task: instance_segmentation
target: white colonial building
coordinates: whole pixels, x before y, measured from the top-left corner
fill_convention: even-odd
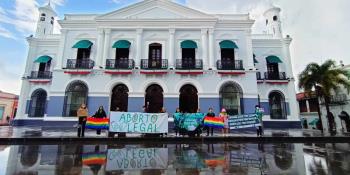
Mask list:
[[[251,29],[254,22],[247,14],[220,15],[203,13],[175,3],[169,0],[145,0],[130,6],[105,14],[68,14],[57,23],[61,26],[61,34],[53,34],[56,12],[48,5],[39,9],[40,13],[36,35],[28,38],[29,50],[20,99],[20,103],[16,122],[18,125],[31,124],[43,125],[75,120],[76,110],[81,103],[87,103],[91,114],[101,105],[108,111],[114,111],[118,108],[123,111],[141,111],[145,104],[150,112],[159,112],[163,106],[171,114],[178,106],[182,112],[196,112],[198,107],[205,113],[212,106],[217,114],[223,106],[231,115],[253,113],[257,104],[265,109],[264,121],[266,127],[300,127],[289,46],[292,40],[289,36],[283,38],[280,17],[280,8],[273,7],[265,13],[267,34],[253,35]]]

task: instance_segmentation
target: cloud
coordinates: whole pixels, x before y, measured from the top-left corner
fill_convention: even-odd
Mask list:
[[[23,73],[24,67],[23,65],[16,65],[15,67],[11,67],[4,62],[5,58],[2,58],[1,56],[0,61],[1,59],[0,64],[0,90],[3,91],[18,94],[18,93],[20,90],[21,83],[19,83],[21,79],[21,73]]]
[[[0,36],[7,38],[14,39],[18,39],[12,34],[14,33],[12,33],[8,30],[0,25]]]

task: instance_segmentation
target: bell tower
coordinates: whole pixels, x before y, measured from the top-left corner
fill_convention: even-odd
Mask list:
[[[48,35],[54,34],[53,33],[53,28],[55,20],[55,18],[57,15],[56,13],[51,6],[50,1],[47,5],[39,8],[39,17],[37,25],[36,34],[35,36],[38,38],[44,38]]]
[[[281,23],[280,15],[281,9],[277,7],[274,7],[268,10],[264,13],[264,16],[266,20],[266,25],[268,30],[268,34],[272,34],[273,36],[273,38],[280,39],[283,37]]]

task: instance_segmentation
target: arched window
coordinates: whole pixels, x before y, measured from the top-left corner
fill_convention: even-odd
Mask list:
[[[47,95],[46,91],[42,89],[37,89],[39,90],[34,91],[31,97],[29,110],[28,115],[30,117],[44,117],[44,115],[46,111],[46,107]]]
[[[240,114],[244,111],[243,110],[241,106],[241,100],[243,97],[243,92],[240,86],[237,84],[233,82],[231,82],[223,85],[220,91],[220,104],[221,108],[225,108],[228,114],[231,115],[235,115]]]
[[[180,90],[180,94],[179,103],[180,111],[187,113],[196,113],[198,108],[198,92],[196,88],[192,85],[189,84],[182,86]]]
[[[278,19],[278,17],[277,16],[273,16],[273,21],[277,21]]]
[[[40,15],[40,21],[45,21],[46,15],[47,14],[43,13]]]
[[[342,111],[339,116],[341,120],[342,127],[345,131],[350,132],[350,118],[349,114],[345,111]]]
[[[128,94],[129,90],[127,86],[123,84],[118,84],[120,85],[117,85],[113,88],[112,93],[110,109],[112,111],[122,111],[127,112],[128,110]]]
[[[271,119],[285,119],[287,118],[286,109],[285,99],[283,94],[281,92],[277,91],[274,91],[269,94],[269,99],[270,115]]]
[[[274,150],[274,159],[276,166],[280,169],[285,171],[291,168],[293,164],[293,157],[292,153],[294,148],[293,147],[291,144],[277,144],[273,146]]]
[[[78,115],[76,113],[81,104],[87,104],[88,92],[88,87],[81,81],[75,81],[68,86],[65,93],[65,98],[64,105],[63,116],[74,116]]]
[[[156,84],[152,84],[154,85],[150,85],[146,90],[145,100],[145,104],[147,111],[147,112],[152,113],[159,113],[161,110],[163,106],[163,91],[162,87]]]
[[[54,22],[54,17],[51,17],[51,23],[53,26]]]
[[[39,157],[39,153],[40,149],[39,145],[24,145],[26,146],[21,146],[19,147],[21,155],[20,156],[20,161],[23,167],[28,168],[32,167],[33,166],[37,163]]]

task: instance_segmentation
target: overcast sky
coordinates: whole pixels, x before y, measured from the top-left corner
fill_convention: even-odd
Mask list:
[[[350,40],[350,24],[349,20],[350,12],[350,0],[241,0],[176,0],[176,2],[207,13],[250,13],[251,17],[256,20],[256,24],[253,29],[253,33],[262,33],[265,29],[263,23],[262,13],[272,5],[282,8],[282,14],[283,31],[284,35],[290,34],[293,39],[291,50],[293,67],[295,76],[310,62],[316,62],[320,63],[328,59],[333,59],[338,61],[343,60],[345,64],[350,64],[350,49],[347,48]],[[25,61],[28,50],[25,37],[34,33],[38,14],[37,8],[45,3],[49,0],[0,0],[0,90],[13,93],[19,94],[20,89],[21,77],[24,71]],[[50,0],[61,19],[65,13],[106,13],[136,2],[140,0],[87,0],[68,0]],[[60,31],[57,26],[56,32]]]

